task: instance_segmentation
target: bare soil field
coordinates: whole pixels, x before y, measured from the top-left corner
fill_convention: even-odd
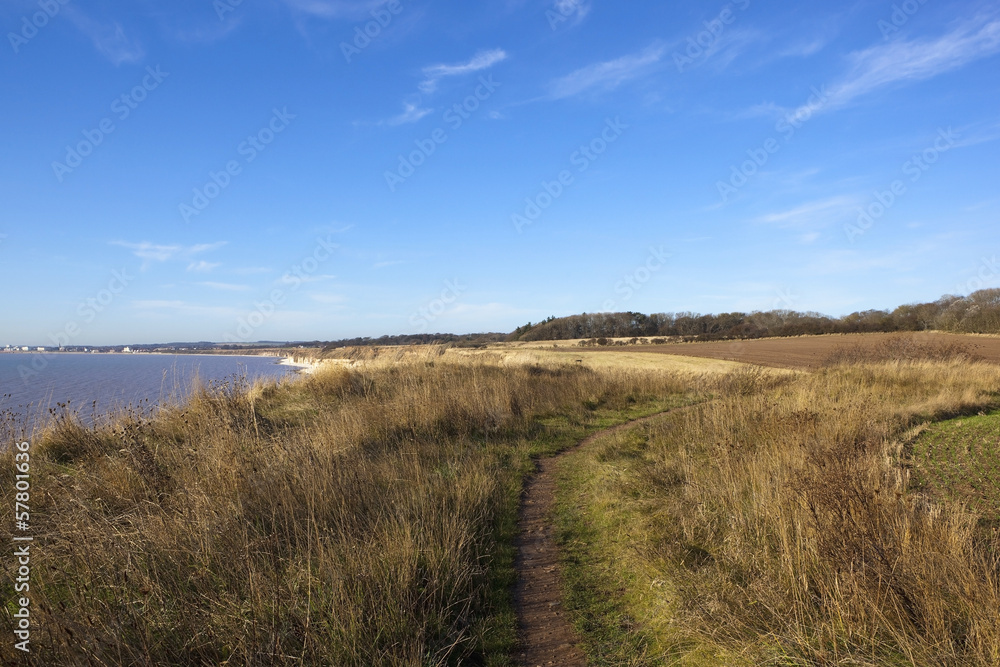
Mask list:
[[[931,345],[943,348],[963,347],[969,354],[989,362],[1000,363],[1000,337],[939,333],[887,334],[883,333],[810,336],[697,343],[676,343],[661,345],[618,347],[577,348],[579,355],[590,355],[601,352],[620,353],[654,353],[726,360],[781,368],[814,369],[824,365],[833,354],[845,351],[875,352],[893,341],[908,340],[920,345]]]

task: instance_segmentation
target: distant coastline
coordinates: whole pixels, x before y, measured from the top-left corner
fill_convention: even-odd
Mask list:
[[[278,362],[280,365],[294,367],[298,369],[297,373],[306,374],[313,374],[318,368],[324,364],[323,360],[313,358],[307,359],[291,356],[285,356]]]

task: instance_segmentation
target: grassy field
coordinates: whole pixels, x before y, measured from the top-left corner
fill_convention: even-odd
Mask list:
[[[61,417],[32,438],[32,654],[27,659],[0,642],[0,663],[65,664],[512,665],[516,650],[513,543],[522,484],[534,457],[553,455],[598,428],[686,404],[654,420],[605,437],[561,458],[556,525],[564,561],[565,598],[594,665],[1000,665],[1000,541],[997,505],[1000,367],[931,347],[895,361],[866,352],[805,372],[619,350],[604,355],[552,348],[470,350],[426,348],[339,350],[329,366],[293,383],[203,388],[189,403],[156,415],[125,414],[93,430]],[[7,614],[0,614],[0,632],[12,637],[13,578],[8,564],[0,576]],[[0,453],[0,494],[5,507],[13,507],[13,454]],[[12,525],[0,523],[0,540],[11,545]]]
[[[719,378],[712,401],[666,415],[654,424],[617,434],[564,458],[558,526],[567,570],[567,595],[596,665],[1000,665],[1000,541],[994,525],[982,524],[987,484],[970,485],[992,468],[996,450],[996,419],[974,415],[997,404],[1000,367],[957,360],[842,363],[812,373],[776,376],[752,370]],[[965,506],[978,493],[984,503]]]
[[[915,485],[922,488],[935,497],[958,503],[967,503],[970,509],[980,515],[983,522],[1000,526],[1000,412],[982,413],[976,415],[943,421],[929,427],[916,438],[912,446]]]
[[[69,418],[57,421],[32,441],[32,523],[34,531],[31,589],[32,665],[282,664],[383,665],[512,664],[516,624],[510,591],[514,578],[512,545],[522,482],[534,456],[548,454],[575,442],[589,430],[670,406],[692,391],[690,382],[670,373],[554,365],[502,364],[492,358],[447,360],[436,351],[351,369],[335,367],[285,385],[225,386],[202,390],[187,404],[151,419],[125,413],[109,426],[87,430]],[[13,507],[14,467],[10,452],[0,456],[0,483],[5,507]],[[0,664],[25,661],[7,641],[0,643]],[[5,601],[14,600],[12,571],[5,566],[0,586]],[[12,607],[0,617],[0,633],[13,637]],[[2,523],[0,540],[11,545],[12,523]]]

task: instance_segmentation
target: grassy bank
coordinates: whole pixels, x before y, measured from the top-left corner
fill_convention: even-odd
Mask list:
[[[663,416],[654,423],[608,437],[568,456],[563,466],[558,525],[566,561],[569,603],[597,664],[780,665],[1000,665],[1000,542],[994,522],[982,521],[994,496],[969,497],[957,480],[978,479],[975,466],[967,466],[972,448],[995,451],[995,443],[954,444],[960,429],[971,429],[982,439],[995,432],[994,418],[974,416],[998,403],[1000,368],[953,359],[839,363],[814,373],[775,377],[751,370],[722,379],[715,388],[716,400]],[[961,415],[974,417],[926,431],[928,425]]]
[[[589,429],[673,405],[692,385],[670,374],[611,369],[598,372],[583,368],[403,359],[391,365],[327,370],[285,385],[225,386],[198,392],[185,406],[152,417],[124,414],[106,426],[88,430],[69,418],[59,419],[32,443],[32,577],[31,582],[32,664],[296,664],[385,665],[508,664],[516,636],[509,589],[514,577],[512,541],[522,480],[534,455],[551,453],[575,441]],[[0,493],[5,507],[13,507],[14,473],[12,453],[0,454]],[[7,642],[0,643],[0,663],[25,659]],[[11,570],[5,568],[0,584],[5,601],[14,599]],[[0,618],[0,633],[12,637],[11,607]],[[0,525],[0,540],[11,544],[11,525]]]

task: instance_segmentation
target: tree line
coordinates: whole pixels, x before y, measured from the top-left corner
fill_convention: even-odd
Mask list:
[[[388,346],[442,344],[450,344],[456,347],[470,347],[481,346],[491,342],[501,342],[507,340],[508,335],[503,333],[485,333],[463,334],[430,333],[424,334],[385,335],[376,338],[368,337],[359,337],[327,342],[323,344],[324,351],[347,347],[380,346]]]
[[[636,312],[588,313],[557,318],[550,317],[540,322],[526,324],[509,333],[476,333],[468,334],[428,333],[349,338],[319,344],[327,350],[345,347],[432,344],[448,344],[460,347],[479,347],[493,342],[613,338],[666,338],[698,341],[824,334],[937,330],[960,333],[1000,333],[1000,288],[978,290],[967,296],[946,295],[933,302],[903,305],[891,310],[864,310],[840,317],[832,317],[820,313],[783,310],[705,314],[689,312],[645,314]]]
[[[966,296],[946,295],[934,302],[902,305],[893,310],[864,310],[836,318],[814,312],[801,312],[786,310],[744,313],[699,314],[690,312],[646,314],[631,312],[582,314],[559,318],[551,317],[539,323],[523,325],[507,336],[507,341],[527,341],[630,337],[668,337],[686,340],[711,340],[824,334],[937,330],[961,333],[1000,333],[1000,289],[983,289]]]

